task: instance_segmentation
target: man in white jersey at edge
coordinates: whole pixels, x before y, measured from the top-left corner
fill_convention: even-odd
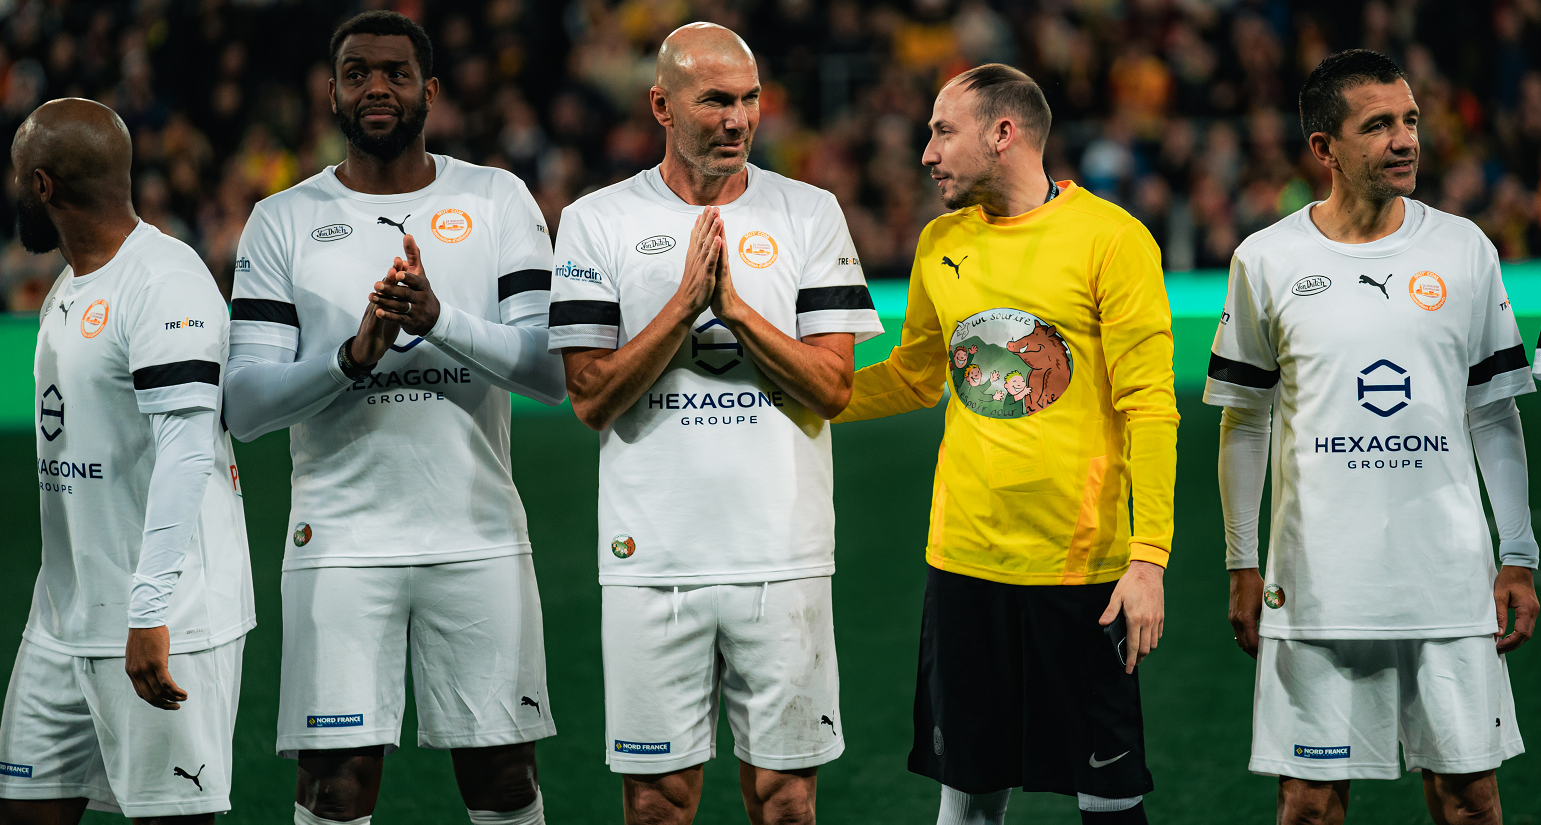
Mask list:
[[[750,822],[812,823],[817,767],[844,751],[830,597],[834,536],[829,423],[850,399],[854,343],[882,332],[842,215],[832,195],[747,164],[761,92],[753,55],[736,33],[700,22],[677,29],[662,44],[650,104],[667,137],[662,165],[582,198],[564,211],[557,244],[549,345],[562,351],[575,413],[601,436],[599,547],[608,762],[622,776],[625,822],[689,823],[700,801],[703,763],[713,756],[718,702],[725,704],[740,765],[741,790]]]
[[[525,186],[512,174],[426,153],[421,129],[439,87],[432,75],[432,46],[422,29],[403,15],[379,11],[361,14],[340,26],[330,42],[334,109],[349,146],[346,161],[256,205],[240,242],[234,289],[228,420],[241,440],[288,426],[294,467],[291,512],[282,583],[284,630],[277,751],[299,761],[294,822],[369,822],[377,800],[384,757],[399,744],[409,658],[417,703],[420,746],[451,750],[457,783],[473,824],[528,825],[545,821],[535,773],[534,741],[555,734],[546,688],[540,605],[523,508],[510,475],[510,390],[553,405],[565,396],[560,360],[548,352],[546,330],[551,252],[540,214]],[[411,276],[394,264],[403,254],[413,262]]]
[[[1502,821],[1495,768],[1523,751],[1505,660],[1533,632],[1538,606],[1532,578],[1539,553],[1531,530],[1523,438],[1514,397],[1534,388],[1493,245],[1473,223],[1412,200],[1419,154],[1416,101],[1396,64],[1375,52],[1353,50],[1329,57],[1310,74],[1300,94],[1302,127],[1315,158],[1332,172],[1331,196],[1246,239],[1234,256],[1226,308],[1215,341],[1204,400],[1224,407],[1219,468],[1231,583],[1231,617],[1240,647],[1258,659],[1251,771],[1280,776],[1280,823],[1340,823],[1346,817],[1351,779],[1397,779],[1399,741],[1408,770],[1421,770],[1426,801],[1435,823],[1497,824]],[[1271,446],[1274,487],[1267,575],[1257,571],[1257,518]],[[1494,570],[1492,544],[1478,489],[1477,464],[1487,485],[1500,537],[1501,570]],[[1513,632],[1503,636],[1510,608],[1517,612]]]
[[[130,195],[131,141],[124,123],[110,109],[92,101],[64,98],[40,106],[17,131],[11,154],[17,175],[20,240],[34,254],[60,249],[68,264],[43,303],[35,359],[38,477],[41,502],[42,566],[0,719],[0,821],[12,825],[71,825],[91,809],[119,812],[139,823],[199,825],[230,809],[233,737],[245,634],[256,625],[245,528],[230,440],[220,422],[220,393],[228,336],[227,310],[211,275],[193,250],[136,218]]]

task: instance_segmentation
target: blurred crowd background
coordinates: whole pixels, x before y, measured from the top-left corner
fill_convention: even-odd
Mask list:
[[[393,8],[423,23],[433,37],[443,92],[426,125],[429,150],[513,170],[527,182],[556,232],[562,208],[582,194],[658,163],[663,137],[646,104],[658,44],[676,25],[711,20],[741,33],[759,57],[764,90],[753,159],[765,167],[828,189],[838,196],[869,277],[905,277],[921,227],[943,210],[919,162],[933,95],[943,82],[972,65],[998,60],[1021,67],[1042,83],[1056,118],[1046,156],[1049,172],[1118,202],[1147,224],[1163,248],[1167,270],[1224,267],[1239,240],[1326,193],[1328,178],[1304,148],[1295,107],[1300,81],[1325,55],[1359,45],[1389,54],[1407,71],[1422,110],[1423,156],[1416,198],[1478,221],[1508,260],[1541,255],[1541,71],[1532,63],[1541,34],[1541,0],[659,0],[369,0],[0,0],[0,137],[7,148],[18,124],[39,102],[62,96],[92,97],[117,109],[134,134],[137,209],[144,219],[195,246],[227,290],[238,238],[253,203],[342,160],[346,149],[328,105],[326,43],[335,24],[364,8]],[[62,260],[26,254],[14,240],[10,198],[0,208],[0,300],[10,312],[35,311]],[[14,188],[7,151],[5,183]]]

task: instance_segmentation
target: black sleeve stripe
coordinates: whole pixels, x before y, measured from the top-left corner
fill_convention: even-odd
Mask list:
[[[220,365],[214,362],[198,360],[183,361],[144,367],[133,372],[135,390],[147,390],[193,383],[202,383],[219,386]]]
[[[299,322],[295,304],[265,299],[234,299],[231,303],[231,321],[254,321],[284,324],[298,328]]]
[[[1212,352],[1208,372],[1210,378],[1235,385],[1261,389],[1269,389],[1276,385],[1280,375],[1279,370],[1265,370],[1247,363],[1228,359]]]
[[[589,300],[556,301],[550,305],[548,327],[553,328],[564,326],[589,324],[594,325],[620,326],[620,306],[617,302]]]
[[[1499,374],[1530,367],[1522,344],[1496,352],[1476,365],[1471,367],[1469,371],[1468,386],[1476,386],[1487,383]]]
[[[795,307],[798,314],[827,310],[870,310],[875,308],[867,287],[863,285],[848,285],[800,289]]]
[[[498,298],[499,302],[519,293],[535,290],[550,290],[552,273],[548,270],[528,269],[503,275],[498,280]]]

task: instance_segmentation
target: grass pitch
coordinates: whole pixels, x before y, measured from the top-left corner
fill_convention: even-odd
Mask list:
[[[922,556],[931,479],[943,419],[937,410],[835,428],[838,573],[834,590],[847,752],[820,772],[819,814],[824,823],[934,823],[937,785],[905,771],[924,572]],[[1166,580],[1168,621],[1161,649],[1141,668],[1149,759],[1157,788],[1146,800],[1153,823],[1273,822],[1275,781],[1246,773],[1254,663],[1235,648],[1225,616],[1227,589],[1220,510],[1215,476],[1218,412],[1185,395],[1180,441],[1175,552]],[[566,414],[514,419],[515,476],[528,511],[544,608],[551,708],[560,733],[537,748],[548,820],[557,824],[619,822],[619,780],[605,768],[596,559],[597,436]],[[292,809],[295,764],[273,755],[280,647],[279,566],[287,533],[289,459],[285,434],[275,434],[239,448],[260,625],[248,638],[237,740],[231,825],[288,823]],[[8,674],[26,617],[40,554],[31,433],[0,435],[0,488],[12,504],[11,526],[0,549],[8,573],[0,583],[0,661]],[[410,701],[401,750],[388,758],[377,823],[466,823],[446,754],[417,748]],[[1392,782],[1356,782],[1348,821],[1384,825],[1428,822],[1417,775]],[[719,757],[709,765],[698,823],[745,823],[726,723],[719,731]],[[1541,759],[1529,753],[1508,762],[1499,773],[1507,823],[1541,822]],[[1541,743],[1540,639],[1509,658],[1521,729]],[[1070,825],[1080,821],[1071,798],[1017,793],[1007,822]],[[1541,462],[1541,406],[1532,395],[1521,402],[1532,446],[1532,467]],[[87,823],[122,822],[119,818],[88,812]]]

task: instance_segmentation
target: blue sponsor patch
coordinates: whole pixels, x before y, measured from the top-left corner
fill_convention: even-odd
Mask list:
[[[1350,746],[1323,747],[1298,745],[1294,745],[1294,755],[1299,758],[1314,759],[1348,759],[1350,755]]]
[[[33,774],[33,767],[29,765],[23,765],[4,762],[0,762],[0,776],[8,776],[22,778],[32,778]]]
[[[651,743],[614,740],[614,748],[616,752],[628,754],[668,754],[671,750],[671,742],[655,742]]]
[[[347,715],[312,715],[307,717],[307,728],[362,727],[364,717],[362,713]]]

